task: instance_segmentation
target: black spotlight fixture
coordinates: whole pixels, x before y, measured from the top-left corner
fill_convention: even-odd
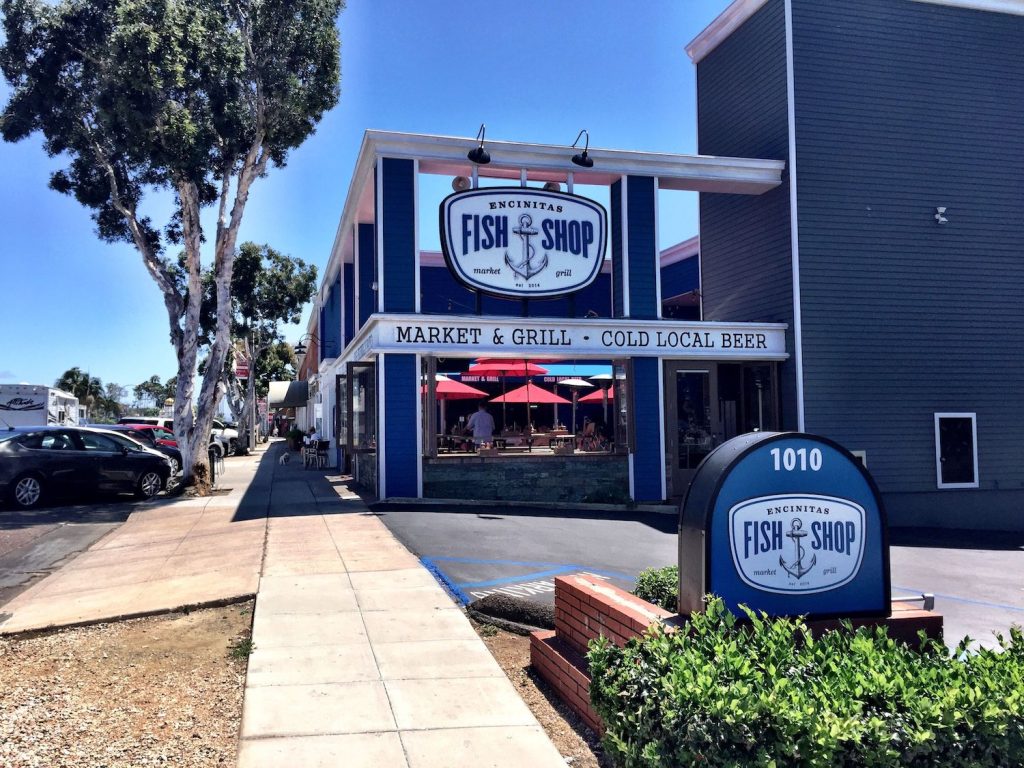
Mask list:
[[[482,123],[476,138],[479,142],[478,146],[468,152],[467,156],[470,161],[478,165],[484,165],[490,163],[490,155],[484,148],[484,141],[486,126]]]
[[[589,134],[587,130],[583,128],[578,135],[571,148],[576,148],[581,137],[585,137],[585,145],[582,152],[577,154],[572,157],[572,162],[577,165],[586,168],[591,168],[594,164],[593,160],[588,156],[589,140]]]

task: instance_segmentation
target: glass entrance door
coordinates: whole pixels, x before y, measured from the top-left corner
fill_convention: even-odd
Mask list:
[[[665,370],[666,428],[666,451],[668,490],[670,496],[680,496],[684,494],[696,468],[708,453],[721,442],[722,430],[720,415],[717,406],[717,367],[714,363],[700,369],[687,364],[667,362]]]

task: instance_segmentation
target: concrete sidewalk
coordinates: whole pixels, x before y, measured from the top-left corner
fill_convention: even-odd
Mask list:
[[[85,623],[257,596],[242,723],[239,764],[243,768],[290,765],[359,767],[564,766],[564,762],[459,608],[411,553],[403,547],[341,480],[302,467],[301,462],[278,463],[284,444],[275,443],[251,457],[229,459],[220,486],[231,491],[208,499],[172,500],[142,507],[123,525],[59,571],[30,588],[0,610],[12,614],[0,627],[0,634]]]
[[[266,531],[267,502],[263,501],[262,510],[251,495],[254,479],[265,452],[260,450],[253,456],[231,458],[217,484],[225,494],[193,499],[163,499],[139,504],[128,520],[68,563],[0,607],[0,635],[148,615],[193,606],[238,601],[254,597],[258,588]]]

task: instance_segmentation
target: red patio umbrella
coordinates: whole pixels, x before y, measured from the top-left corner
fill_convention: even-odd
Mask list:
[[[449,378],[440,374],[436,374],[435,391],[435,398],[441,402],[441,433],[446,435],[446,400],[477,399],[487,397],[489,394],[463,383]],[[424,384],[421,390],[422,394],[426,394],[428,385]]]
[[[512,359],[482,358],[468,369],[467,373],[471,375],[500,375],[502,382],[502,391],[505,395],[505,375],[520,375],[528,377],[548,373],[548,370],[526,359]],[[506,428],[507,422],[504,401],[502,401],[502,429]],[[529,421],[529,407],[527,413]]]
[[[613,385],[605,390],[599,390],[588,394],[579,398],[578,402],[582,403],[585,402],[604,402],[606,397],[614,397],[615,387]]]
[[[526,403],[547,403],[570,404],[570,401],[554,393],[535,384],[528,383],[501,396],[491,399],[491,402]]]
[[[512,403],[527,403],[527,435],[531,430],[530,416],[529,409],[531,403],[547,403],[570,404],[569,400],[531,383],[527,384],[491,400],[491,402]]]

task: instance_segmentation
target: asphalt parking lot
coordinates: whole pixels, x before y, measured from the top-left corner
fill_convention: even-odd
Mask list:
[[[52,571],[68,558],[86,549],[94,542],[124,522],[139,503],[128,497],[117,499],[104,499],[93,503],[46,507],[30,510],[21,510],[6,506],[0,507],[0,607],[36,580]]]
[[[379,505],[374,508],[391,531],[465,603],[495,592],[547,603],[552,603],[555,575],[585,571],[627,589],[633,589],[636,575],[643,569],[677,563],[677,520],[674,514],[565,510],[523,507],[428,505]],[[890,552],[893,595],[934,594],[936,610],[944,615],[947,642],[953,644],[966,635],[987,646],[995,643],[993,632],[1005,633],[1012,624],[1024,625],[1024,534],[989,534],[964,531],[893,531]]]

